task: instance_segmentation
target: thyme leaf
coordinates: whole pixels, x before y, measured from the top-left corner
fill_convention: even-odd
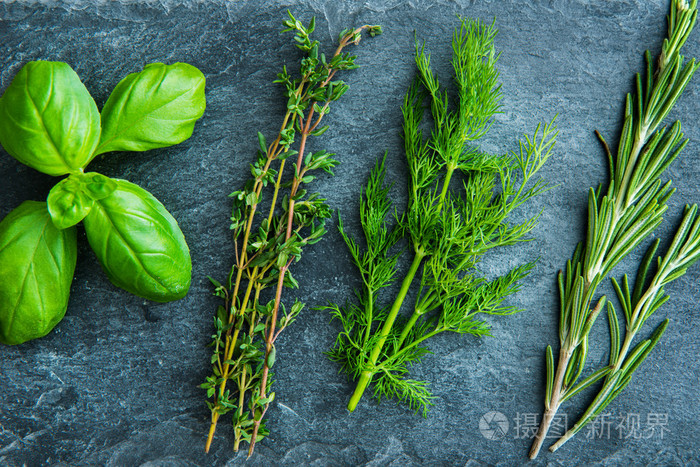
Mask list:
[[[272,369],[277,359],[275,342],[283,330],[296,320],[305,305],[297,300],[288,310],[282,301],[283,289],[299,287],[289,267],[300,258],[304,248],[319,241],[326,232],[325,222],[331,217],[331,209],[319,194],[307,192],[306,188],[321,171],[331,174],[338,161],[325,150],[310,152],[307,147],[308,138],[323,134],[328,126],[319,126],[333,103],[347,91],[349,86],[335,76],[338,72],[357,68],[354,57],[345,51],[346,46],[359,43],[363,30],[373,35],[381,33],[381,27],[367,25],[342,32],[335,52],[329,57],[320,52],[320,43],[310,37],[316,27],[314,18],[307,27],[289,12],[283,32],[293,31],[295,44],[303,53],[297,78],[284,67],[274,82],[282,85],[287,104],[278,136],[270,143],[261,132],[257,134],[259,148],[255,162],[251,166],[251,177],[246,185],[230,195],[233,201],[230,225],[234,243],[235,259],[225,282],[210,278],[215,293],[224,303],[217,308],[213,337],[212,373],[200,387],[206,390],[211,414],[211,423],[205,450],[209,451],[220,416],[232,413],[236,452],[242,441],[249,442],[248,456],[252,455],[256,443],[269,434],[264,417],[276,394],[269,391],[273,381]]]

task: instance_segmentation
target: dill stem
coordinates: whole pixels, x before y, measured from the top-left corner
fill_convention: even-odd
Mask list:
[[[400,349],[408,335],[422,313],[420,313],[415,309],[409,320],[404,327],[398,341],[396,348]]]
[[[558,410],[561,403],[561,400],[564,377],[574,350],[567,346],[560,350],[559,359],[552,390],[552,396],[548,407],[545,407],[545,411],[537,433],[533,442],[529,455],[530,459],[535,459],[541,448],[554,417]]]
[[[419,345],[424,341],[431,338],[436,335],[444,331],[444,328],[436,327],[437,328],[411,342],[405,347],[398,350],[390,356],[386,358],[385,362],[389,362],[396,359],[409,350]]]
[[[406,296],[421,263],[426,254],[422,249],[417,247],[413,261],[406,276],[404,277],[401,287],[384,324],[381,330],[379,339],[373,348],[369,358],[369,365],[373,367],[376,363],[395,321],[402,304]],[[353,394],[348,404],[347,408],[350,412],[354,411],[368,385],[374,375],[374,371],[365,369],[361,374]]]
[[[367,306],[366,309],[368,314],[368,318],[367,322],[370,324],[366,326],[365,331],[364,342],[365,346],[369,340],[371,336],[371,324],[373,322],[374,302],[374,293],[369,289],[368,294]]]
[[[447,164],[445,177],[444,177],[442,189],[439,197],[437,214],[439,214],[442,210],[447,193],[449,188],[449,184],[456,167],[452,162]],[[403,343],[417,321],[423,313],[417,306],[413,312],[409,320],[404,327],[398,341],[396,348],[400,349]]]
[[[447,164],[445,177],[443,181],[443,185],[439,200],[438,209],[438,213],[440,213],[442,209],[448,190],[450,181],[455,170],[455,166],[451,162]]]

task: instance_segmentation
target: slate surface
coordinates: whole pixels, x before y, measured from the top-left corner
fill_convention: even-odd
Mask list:
[[[272,81],[284,62],[293,67],[297,56],[289,35],[278,35],[287,7],[306,21],[316,14],[318,37],[328,47],[343,27],[365,23],[383,24],[386,33],[355,48],[361,68],[344,75],[351,88],[329,116],[330,129],[312,148],[335,151],[342,162],[335,178],[320,179],[316,186],[357,230],[356,211],[360,188],[376,157],[389,150],[388,171],[397,183],[394,195],[401,206],[405,174],[400,138],[400,102],[414,72],[412,60],[414,30],[427,41],[436,68],[447,83],[450,35],[458,14],[496,21],[504,107],[482,147],[495,153],[513,149],[517,138],[557,113],[560,132],[556,152],[542,174],[557,187],[522,213],[543,212],[534,242],[500,252],[489,261],[490,274],[538,255],[541,261],[511,303],[527,310],[512,317],[492,319],[494,338],[440,337],[429,344],[434,353],[412,375],[429,381],[437,399],[428,418],[418,417],[402,406],[365,399],[353,415],[344,410],[352,385],[324,355],[340,328],[323,312],[309,311],[278,341],[277,398],[269,413],[270,438],[261,443],[249,465],[518,465],[526,462],[532,416],[539,417],[542,410],[544,347],[556,343],[557,303],[554,277],[583,236],[587,188],[606,179],[606,162],[592,130],[599,129],[614,143],[619,132],[623,101],[647,47],[657,54],[665,31],[666,1],[428,1],[182,2],[177,1],[9,2],[0,5],[0,89],[4,90],[24,63],[36,59],[64,60],[73,66],[101,107],[118,79],[152,61],[186,61],[200,68],[207,77],[208,108],[190,140],[176,147],[137,154],[110,154],[93,162],[90,169],[138,183],[159,198],[178,220],[188,240],[193,258],[193,285],[188,297],[175,303],[153,304],[114,288],[104,276],[80,231],[78,264],[67,316],[48,337],[24,345],[0,348],[0,465],[239,465],[246,456],[233,453],[230,428],[222,424],[209,455],[202,453],[209,416],[199,384],[208,373],[208,344],[215,302],[205,275],[222,277],[231,261],[227,194],[242,185],[257,144],[255,131],[270,135],[277,129],[284,103]],[[581,434],[556,454],[542,453],[535,465],[699,465],[700,429],[698,281],[697,267],[669,288],[673,299],[651,320],[672,319],[666,335],[626,390],[612,406],[611,436]],[[310,249],[294,270],[302,285],[297,295],[310,304],[345,300],[358,280],[337,232],[333,228],[323,242]],[[659,234],[667,239],[685,203],[700,202],[697,174],[700,169],[699,82],[694,79],[671,117],[682,117],[690,143],[668,172],[678,188]],[[26,199],[43,200],[55,180],[27,168],[0,150],[0,218]],[[490,410],[504,413],[511,427],[503,439],[488,440],[479,432],[479,419]],[[642,431],[657,414],[664,428],[639,439],[617,425],[617,417],[638,416]],[[607,359],[607,333],[603,318],[596,328],[590,359],[598,363]],[[582,411],[585,397],[565,406],[571,422]],[[686,56],[700,56],[697,30],[686,47]],[[639,251],[616,271],[633,271]]]

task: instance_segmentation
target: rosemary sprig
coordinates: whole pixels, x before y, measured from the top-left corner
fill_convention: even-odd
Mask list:
[[[357,292],[358,303],[327,306],[344,327],[329,355],[358,383],[347,409],[354,410],[370,382],[374,382],[374,395],[379,399],[393,397],[426,414],[432,398],[425,382],[406,378],[409,368],[428,352],[424,341],[440,333],[451,332],[481,336],[489,334],[489,326],[480,315],[507,315],[519,310],[502,302],[519,288],[518,282],[534,267],[532,262],[518,266],[503,276],[490,280],[480,274],[477,267],[483,255],[491,249],[527,240],[527,234],[536,224],[538,215],[513,226],[506,220],[512,211],[548,188],[543,179],[530,183],[551,153],[556,133],[553,123],[537,128],[534,136],[520,143],[519,152],[503,156],[490,156],[480,151],[476,144],[487,132],[499,107],[501,91],[495,66],[498,58],[493,45],[496,28],[476,20],[461,19],[452,40],[452,59],[458,98],[454,110],[450,110],[447,92],[442,90],[423,46],[416,45],[415,61],[419,75],[406,95],[403,106],[403,137],[410,178],[407,210],[390,227],[388,218],[391,207],[385,182],[385,158],[378,162],[371,174],[360,206],[360,218],[364,233],[364,249],[348,235],[341,221],[340,229],[363,279],[363,289]],[[393,282],[397,273],[397,261],[402,253],[413,254],[412,262],[391,305],[382,305],[381,290]],[[399,313],[416,276],[421,277],[411,315],[405,320]],[[433,125],[429,138],[425,138],[422,123],[427,96]],[[396,252],[397,244],[405,238],[410,249]],[[458,190],[450,186],[456,177],[461,177]]]
[[[667,327],[668,320],[664,321],[648,340],[641,342],[630,351],[632,341],[646,319],[668,299],[663,290],[664,285],[684,274],[686,268],[698,259],[698,225],[695,206],[686,209],[685,217],[667,254],[659,263],[656,273],[647,287],[646,276],[659,242],[654,243],[642,263],[632,296],[625,276],[621,284],[613,282],[625,314],[627,326],[626,336],[621,348],[617,316],[611,304],[608,309],[612,345],[609,365],[594,372],[580,383],[576,383],[584,368],[589,345],[588,335],[597,317],[605,307],[606,297],[602,296],[591,310],[591,304],[597,288],[615,265],[645,239],[661,222],[667,207],[666,202],[674,191],[670,181],[662,185],[659,177],[686,145],[678,121],[669,128],[658,128],[679,98],[698,67],[693,59],[686,63],[680,52],[697,19],[697,1],[673,0],[668,17],[668,38],[664,40],[661,55],[654,63],[648,50],[645,55],[647,66],[645,76],[636,75],[636,97],[627,94],[624,123],[616,158],[612,155],[604,139],[598,134],[606,150],[609,160],[610,180],[607,192],[590,189],[588,199],[588,229],[585,243],[579,244],[564,273],[559,272],[560,307],[560,349],[557,367],[555,372],[552,348],[548,346],[546,351],[547,375],[544,416],[530,452],[531,459],[537,456],[554,416],[563,402],[600,379],[605,378],[602,388],[579,422],[549,449],[554,451],[581,429],[612,401],[629,382],[632,374],[650,352]]]
[[[338,162],[327,151],[307,152],[308,137],[322,135],[329,126],[319,126],[324,116],[329,113],[331,103],[339,99],[349,88],[343,81],[334,79],[337,72],[356,68],[355,57],[343,51],[346,46],[359,43],[363,31],[367,30],[371,36],[381,33],[381,27],[368,25],[341,32],[336,52],[329,58],[319,51],[319,43],[309,37],[315,28],[315,18],[306,27],[289,12],[283,32],[294,31],[296,46],[306,54],[301,61],[299,77],[292,79],[285,66],[275,82],[284,85],[287,107],[279,133],[273,142],[268,144],[263,134],[258,133],[259,149],[255,163],[251,164],[252,177],[243,189],[232,193],[233,203],[231,226],[234,241],[235,261],[224,284],[210,278],[215,287],[215,294],[225,302],[218,307],[212,344],[214,351],[211,360],[213,372],[202,386],[213,401],[207,401],[213,415],[205,450],[210,448],[220,415],[232,412],[235,439],[234,450],[238,450],[241,440],[249,443],[248,456],[253,453],[255,443],[268,434],[263,418],[275,396],[275,392],[269,392],[276,355],[275,341],[283,330],[296,319],[305,305],[297,301],[287,310],[282,302],[283,287],[295,288],[299,285],[289,269],[292,263],[300,259],[303,247],[318,242],[325,232],[325,222],[331,215],[330,208],[318,194],[309,194],[304,187],[315,179],[314,172],[321,170],[333,175],[332,169]],[[290,174],[285,174],[286,159],[296,156]],[[269,210],[263,215],[262,201],[269,196]],[[269,288],[273,290],[271,299],[264,292]],[[233,391],[227,387],[229,382],[234,385]]]

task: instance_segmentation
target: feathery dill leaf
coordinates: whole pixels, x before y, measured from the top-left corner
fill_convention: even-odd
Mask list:
[[[408,203],[403,215],[392,214],[385,177],[386,154],[372,170],[360,204],[360,217],[364,238],[362,245],[347,233],[341,221],[340,230],[362,278],[362,288],[356,292],[357,301],[327,307],[343,327],[329,355],[358,384],[347,408],[353,410],[371,382],[376,399],[393,398],[426,415],[433,398],[426,383],[408,377],[411,368],[428,353],[427,340],[443,332],[453,332],[478,336],[490,335],[485,315],[506,315],[520,311],[503,301],[519,289],[519,281],[529,273],[535,263],[526,263],[495,279],[487,279],[477,270],[482,256],[494,248],[529,240],[528,234],[536,224],[538,215],[516,224],[509,222],[509,215],[524,203],[547,189],[547,183],[534,177],[551,153],[557,132],[553,122],[537,128],[533,136],[524,139],[515,153],[495,156],[482,152],[477,143],[487,133],[500,106],[501,93],[496,66],[498,58],[493,43],[496,32],[494,25],[461,18],[452,40],[454,78],[457,89],[457,102],[452,104],[432,68],[424,44],[416,43],[415,58],[417,76],[409,88],[402,105],[404,150],[409,174]],[[397,260],[403,255],[412,256],[411,266],[401,279],[400,289],[392,302],[385,304],[381,289],[398,279]],[[416,298],[407,317],[400,313],[410,287],[415,287]],[[432,128],[427,136],[424,131],[426,114],[432,121]],[[409,247],[400,248],[404,241]]]

